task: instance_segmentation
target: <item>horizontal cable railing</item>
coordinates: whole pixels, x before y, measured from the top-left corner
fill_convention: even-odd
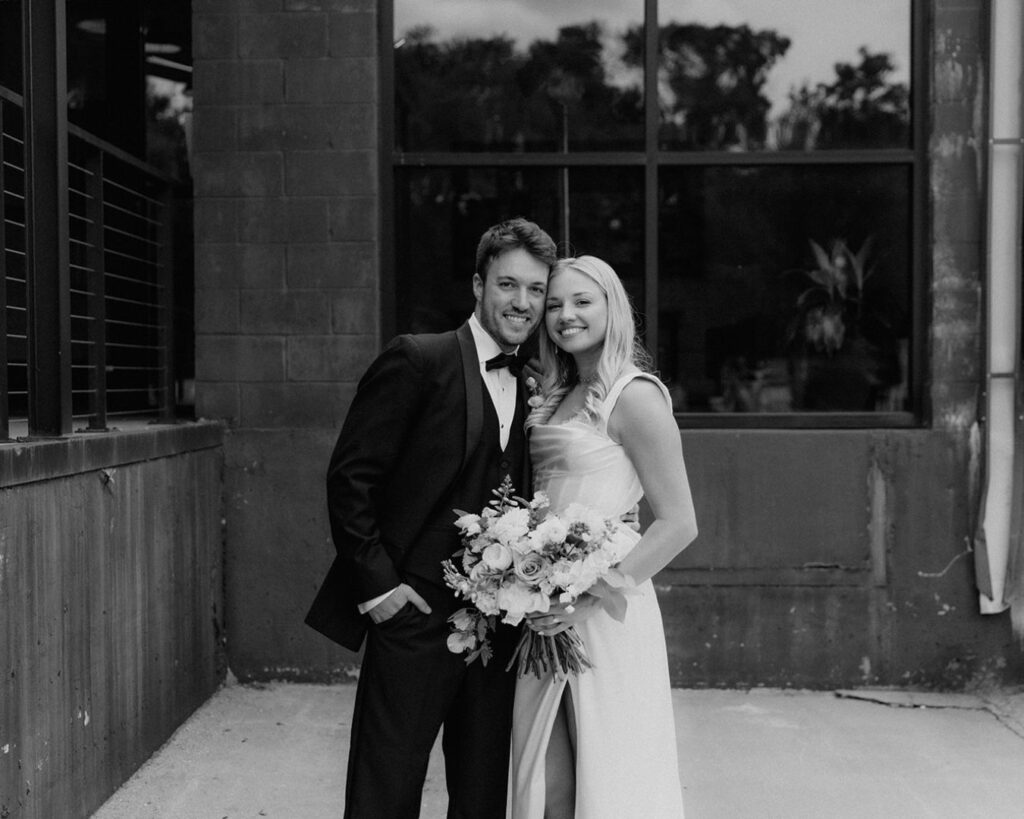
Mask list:
[[[25,173],[24,119],[20,96],[3,92],[0,96],[0,304],[3,308],[0,312],[0,439],[8,438],[9,418],[24,418],[28,412],[27,317]]]
[[[105,429],[109,417],[174,415],[172,306],[173,180],[123,151],[70,124],[68,131],[69,268],[71,405],[72,417],[94,429]],[[0,186],[3,192],[0,238],[0,303],[4,305],[0,341],[0,439],[9,438],[10,422],[27,418],[29,408],[26,303],[24,127],[21,98],[0,87]]]

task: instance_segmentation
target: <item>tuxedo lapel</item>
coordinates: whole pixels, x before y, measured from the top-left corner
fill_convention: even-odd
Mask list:
[[[483,388],[478,355],[469,324],[465,322],[456,332],[461,356],[466,398],[466,424],[462,463],[459,469],[461,473],[481,436],[483,427]]]
[[[527,431],[524,435],[524,452],[522,460],[522,468],[517,485],[520,489],[520,496],[529,499],[532,495],[532,468],[529,453],[529,435]],[[528,403],[528,399],[531,393],[526,381],[526,376],[521,374],[517,379],[517,390],[518,416],[524,425],[527,416],[532,410]]]

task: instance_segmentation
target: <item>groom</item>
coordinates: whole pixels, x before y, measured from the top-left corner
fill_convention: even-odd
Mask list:
[[[461,606],[442,580],[441,562],[460,548],[453,509],[480,511],[507,474],[520,495],[529,493],[529,472],[525,434],[526,394],[515,373],[515,354],[541,321],[549,269],[557,257],[554,241],[534,223],[516,218],[489,228],[478,243],[473,281],[475,312],[458,330],[434,335],[402,335],[391,342],[363,376],[334,449],[327,475],[328,509],[337,556],[305,622],[353,651],[366,640],[355,704],[347,776],[345,816],[351,819],[414,819],[418,816],[429,754],[442,725],[450,819],[504,819],[514,676],[504,670],[515,643],[510,629],[495,638],[495,655],[485,668],[478,660],[470,665],[447,649],[448,615]]]

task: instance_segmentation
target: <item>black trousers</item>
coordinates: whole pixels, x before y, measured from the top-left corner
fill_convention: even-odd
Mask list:
[[[406,579],[433,609],[428,616],[409,604],[384,624],[370,626],[358,684],[348,764],[345,819],[418,819],[430,752],[442,725],[449,819],[504,819],[505,811],[515,674],[504,670],[518,634],[503,626],[494,641],[495,655],[486,667],[478,660],[467,666],[462,655],[452,654],[445,645],[450,628],[446,618],[461,605],[450,591],[413,577]]]

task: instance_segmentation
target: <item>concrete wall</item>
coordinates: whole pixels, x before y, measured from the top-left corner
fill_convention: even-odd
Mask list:
[[[212,692],[223,678],[221,539],[221,432],[211,425],[77,436],[61,441],[0,445],[0,816],[24,819],[88,816],[137,769]]]
[[[673,679],[684,686],[789,686],[815,688],[866,685],[905,685],[958,688],[1004,679],[1020,679],[1024,668],[1005,618],[978,615],[969,542],[968,458],[959,436],[935,431],[914,431],[872,431],[686,432],[682,437],[702,529],[700,537],[658,580],[666,622]]]
[[[300,622],[332,555],[324,509],[323,476],[328,455],[359,375],[382,343],[377,306],[381,282],[377,222],[381,215],[376,143],[377,92],[376,15],[372,0],[195,0],[195,140],[198,411],[232,426],[226,440],[228,654],[240,678],[328,679],[348,677],[359,658],[329,645]],[[686,685],[795,685],[815,687],[869,683],[957,686],[1022,672],[1021,654],[1011,641],[1007,618],[978,616],[967,542],[970,531],[969,441],[981,371],[979,287],[983,254],[980,146],[984,144],[984,1],[933,0],[928,6],[932,97],[928,122],[929,198],[921,319],[930,327],[924,364],[927,412],[924,429],[897,431],[689,431],[682,433],[703,529],[700,539],[660,580],[674,681]]]

